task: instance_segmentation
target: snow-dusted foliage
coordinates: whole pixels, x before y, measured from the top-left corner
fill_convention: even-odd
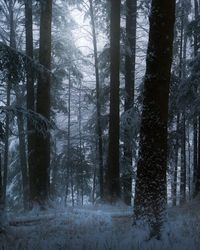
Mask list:
[[[94,250],[92,249],[101,250],[153,250],[181,250],[198,250],[200,242],[199,233],[200,235],[200,221],[199,208],[200,210],[199,199],[182,207],[172,208],[168,209],[168,215],[162,231],[162,235],[161,240],[149,239],[149,235],[148,228],[143,224],[135,226],[133,224],[132,211],[131,207],[102,205],[90,206],[82,208],[67,208],[61,207],[44,212],[40,212],[35,210],[27,214],[18,215],[17,217],[10,215],[8,217],[7,225],[4,230],[0,235],[0,249],[5,249],[16,250],[27,249],[56,250],[61,249],[66,250],[77,250],[81,249]]]

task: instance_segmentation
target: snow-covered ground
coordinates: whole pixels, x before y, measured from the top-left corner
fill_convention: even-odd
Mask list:
[[[60,249],[67,250],[99,250],[103,249],[108,250],[137,250],[141,249],[156,250],[200,250],[200,198],[184,206],[175,208],[169,208],[168,213],[167,220],[163,229],[162,239],[158,241],[155,239],[148,240],[148,233],[144,226],[132,226],[132,208],[120,206],[110,206],[100,205],[75,208],[57,208],[51,209],[47,212],[39,212],[36,210],[27,214],[9,215],[7,220],[10,224],[5,227],[5,232],[0,234],[0,249],[6,249],[21,250],[25,249],[36,250],[56,250]]]

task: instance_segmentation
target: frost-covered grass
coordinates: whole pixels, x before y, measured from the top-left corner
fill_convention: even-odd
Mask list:
[[[131,219],[132,208],[117,206],[107,206],[103,205],[82,207],[72,209],[62,207],[51,209],[45,212],[40,212],[36,210],[26,214],[15,216],[9,215],[8,220],[18,222],[18,224],[6,227],[6,233],[1,235],[0,249],[8,249],[21,250],[25,249],[36,250],[56,250],[60,249],[67,250],[99,250],[103,249],[110,250],[168,250],[196,250],[200,249],[200,200],[196,200],[182,207],[172,208],[168,209],[168,216],[163,231],[162,240],[148,239],[148,231],[144,225],[132,226],[132,217]]]

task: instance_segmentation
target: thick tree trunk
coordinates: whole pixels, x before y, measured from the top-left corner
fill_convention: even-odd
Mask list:
[[[200,134],[200,127],[198,130],[198,119],[196,116],[193,121],[193,199],[198,194],[198,190],[196,190],[197,186],[196,183],[198,182],[197,178],[198,174],[198,170],[199,166],[200,166],[198,161],[199,159],[198,141],[197,136],[198,138],[198,131]],[[194,36],[194,57],[196,57],[198,53],[198,41],[197,34],[195,31]],[[199,19],[198,18],[199,11],[198,8],[198,1],[196,0],[194,0],[194,4],[195,20]]]
[[[106,174],[105,180],[106,192],[105,197],[107,201],[111,202],[116,200],[120,198],[121,193],[120,186],[120,179],[119,156],[119,83],[119,78],[120,56],[120,6],[121,0],[111,0],[111,9],[110,40],[111,65],[110,68],[111,72],[110,83],[110,106],[109,129],[109,139],[108,154],[108,158]]]
[[[36,154],[36,164],[35,168],[36,174],[36,181],[34,184],[34,192],[35,190],[34,199],[35,201],[43,206],[48,200],[49,196],[49,178],[50,156],[50,134],[48,131],[44,137],[41,133],[37,132],[36,137],[36,144],[35,148]],[[39,58],[39,62],[47,69],[51,70],[51,31],[52,9],[52,0],[48,0],[44,1],[40,1],[41,6],[40,27],[40,39]],[[37,89],[37,96],[36,111],[40,114],[44,116],[48,120],[50,120],[50,96],[51,76],[48,72],[44,72],[39,74]]]
[[[34,203],[35,195],[36,195],[35,186],[34,188],[36,182],[37,176],[35,165],[35,129],[33,124],[28,118],[27,123],[27,129],[28,151],[28,157],[29,179],[30,189],[29,198],[32,204],[33,201]],[[33,59],[33,32],[32,11],[32,0],[25,0],[25,20],[26,42],[26,55]],[[26,64],[27,72],[27,110],[35,111],[35,106],[34,108],[35,103],[34,86],[34,76],[31,65],[29,63],[27,66]]]
[[[97,41],[96,34],[94,13],[93,4],[93,0],[89,0],[90,6],[90,13],[92,29],[93,45],[94,55],[95,67],[96,87],[96,99],[97,117],[96,126],[97,130],[98,142],[98,150],[99,170],[99,176],[100,196],[102,200],[104,193],[103,181],[104,183],[103,177],[104,173],[103,164],[103,142],[102,137],[101,118],[101,93],[100,84],[99,71],[98,58]]]
[[[137,22],[136,24],[137,12],[137,0],[126,0],[126,46],[125,69],[125,96],[125,112],[132,114],[131,110],[133,109],[134,105],[134,97],[135,75],[135,70],[136,48],[136,30]],[[124,157],[125,169],[123,169],[122,179],[123,191],[123,198],[126,205],[131,205],[132,191],[132,177],[133,173],[132,166],[132,142],[133,138],[130,124],[125,123],[124,136]]]
[[[0,155],[0,214],[2,212],[3,208],[3,186],[2,171],[2,166],[1,153]]]
[[[180,180],[180,204],[182,204],[185,202],[186,198],[186,140],[185,121],[185,111],[184,109],[182,113],[181,124],[181,135],[182,133],[181,140],[181,161]],[[185,67],[184,69],[185,61],[183,55],[184,51],[183,50],[184,36],[184,10],[182,5],[182,9],[181,14],[182,12],[181,21],[181,25],[180,44],[179,65],[179,79],[181,84],[182,84],[182,80],[183,82]]]
[[[148,222],[151,230],[150,237],[156,236],[159,237],[166,205],[166,180],[167,158],[167,138],[168,108],[169,89],[171,70],[172,57],[173,39],[175,16],[175,0],[152,0],[150,19],[149,41],[148,45],[146,71],[144,83],[143,100],[143,105],[140,134],[139,157],[137,169],[137,174],[135,192],[135,205],[134,210],[136,220],[143,219]]]

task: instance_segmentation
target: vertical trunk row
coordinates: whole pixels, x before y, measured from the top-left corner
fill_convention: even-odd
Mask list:
[[[119,131],[120,133],[119,124],[119,87],[120,83],[119,79],[120,57],[120,8],[121,0],[111,0],[111,13],[110,36],[110,54],[111,58],[110,73],[110,105],[109,128],[109,137],[108,156],[107,167],[105,179],[106,191],[106,200],[111,201],[111,202],[117,200],[120,196],[120,180],[119,157]]]
[[[50,156],[50,134],[48,131],[45,137],[41,133],[37,132],[36,137],[35,155],[36,161],[35,172],[36,170],[36,181],[34,184],[34,199],[38,204],[44,205],[48,201],[49,195],[49,178]],[[52,0],[48,0],[44,1],[40,1],[41,8],[40,23],[40,37],[39,60],[40,64],[50,71],[51,69],[51,31],[52,9]],[[47,72],[43,72],[39,74],[38,80],[37,91],[37,96],[36,111],[40,114],[44,116],[48,120],[50,120],[50,95],[51,75]]]
[[[137,0],[126,0],[126,46],[125,69],[125,107],[124,112],[128,112],[132,115],[131,109],[132,111],[134,104],[134,97],[135,75],[135,68],[136,46],[136,29],[137,7]],[[132,149],[132,132],[130,128],[130,124],[125,124],[124,135],[124,155],[125,169],[123,169],[122,179],[123,193],[123,198],[126,205],[131,205],[132,189]]]
[[[96,124],[98,140],[98,149],[99,169],[99,178],[100,194],[100,198],[102,199],[104,194],[103,179],[104,172],[103,165],[103,145],[102,136],[101,117],[101,94],[100,83],[99,72],[98,57],[97,42],[95,25],[95,21],[93,4],[93,0],[89,0],[90,6],[90,13],[92,29],[93,45],[94,55],[95,67],[96,87],[96,99],[97,115],[97,119]]]
[[[145,81],[144,79],[143,104],[140,134],[139,157],[137,169],[137,174],[135,192],[135,204],[134,209],[136,220],[143,219],[149,223],[151,233],[150,234],[151,237],[155,236],[159,237],[163,219],[163,215],[166,205],[166,180],[167,158],[167,136],[168,110],[169,88],[171,72],[172,56],[173,40],[175,16],[175,0],[152,0],[150,19],[150,26],[148,47],[147,54]]]

